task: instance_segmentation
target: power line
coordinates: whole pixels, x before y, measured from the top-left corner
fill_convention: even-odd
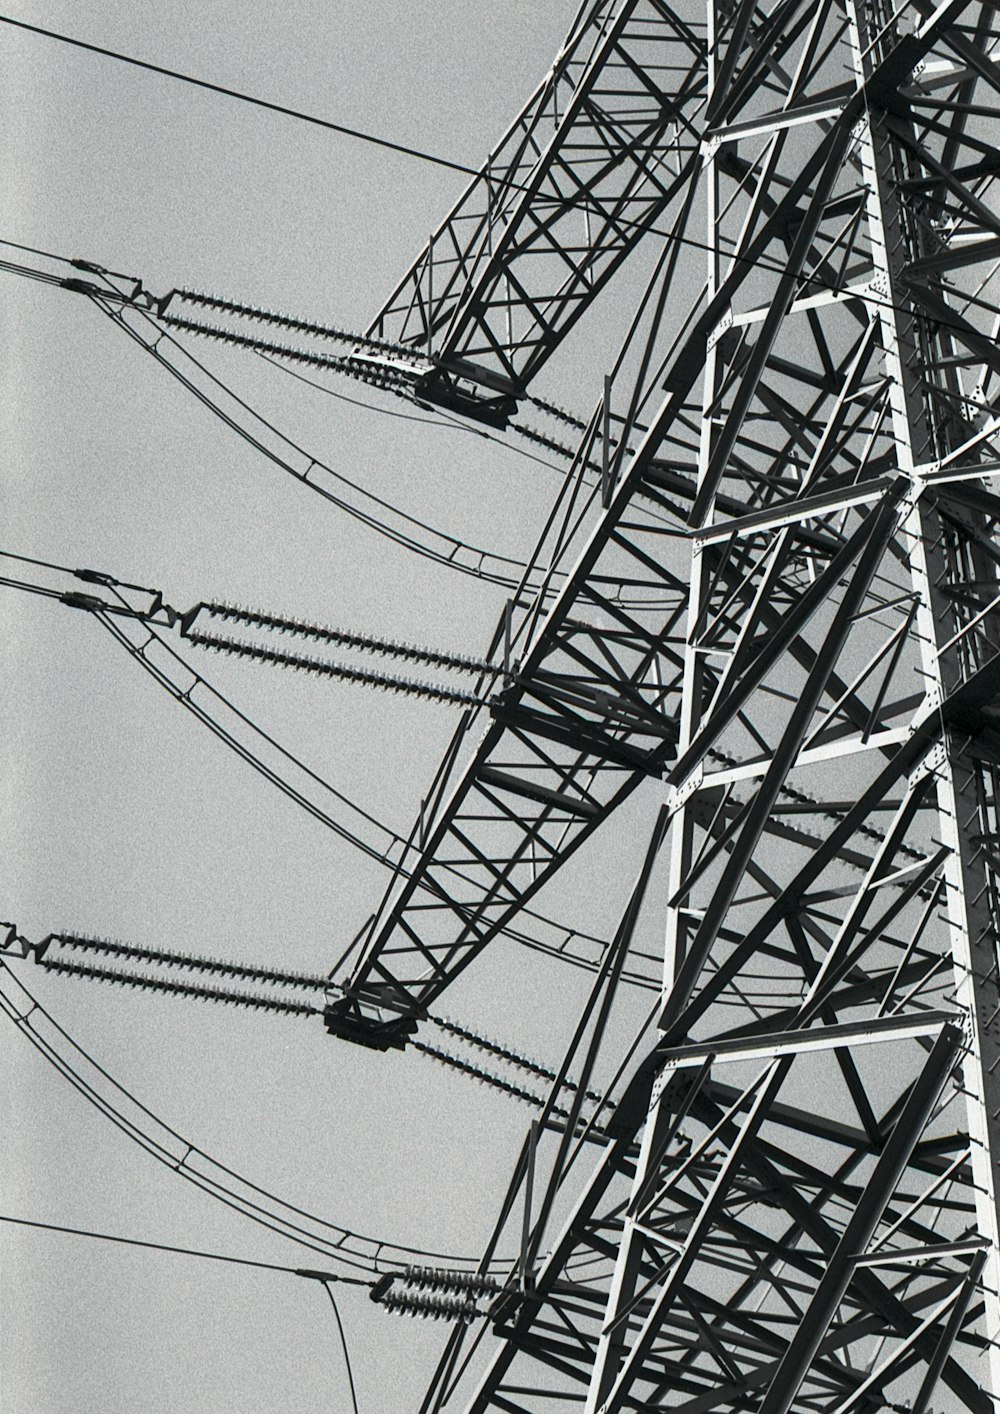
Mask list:
[[[195,1257],[208,1260],[308,1277],[325,1283],[332,1282],[357,1286],[371,1287],[372,1282],[357,1278],[339,1276],[332,1273],[320,1272],[200,1250],[115,1235],[84,1229],[80,1229],[0,1214],[0,1222],[100,1240],[122,1245],[137,1247]]]
[[[241,91],[207,81],[57,32],[5,16],[0,15],[0,22],[55,40],[76,48],[93,53],[209,91],[308,123],[312,125],[435,165],[476,177],[480,175],[478,170],[454,161],[282,105],[258,98]]]

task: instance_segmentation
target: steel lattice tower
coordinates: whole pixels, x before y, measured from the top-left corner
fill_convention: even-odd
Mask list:
[[[535,394],[535,376],[622,285],[615,277],[641,247],[653,268],[572,455],[565,484],[497,633],[411,835],[367,851],[397,871],[381,905],[316,1006],[330,1033],[378,1050],[409,1045],[447,987],[503,932],[593,968],[597,979],[572,1049],[519,1159],[493,1243],[451,1313],[472,1318],[495,1284],[497,1241],[516,1229],[520,1259],[482,1326],[454,1328],[421,1413],[670,1410],[678,1414],[991,1413],[1000,1401],[1000,694],[1000,8],[977,0],[736,0],[675,8],[661,0],[584,0],[551,70],[350,356],[319,357],[326,367],[515,430],[525,403],[574,424]],[[618,931],[599,956],[533,908],[536,893],[638,791],[661,806]],[[180,290],[163,299],[61,274],[43,277],[87,295],[155,350],[162,322],[260,349],[260,339],[196,320],[251,317],[336,342],[344,333]],[[616,987],[631,980],[657,992],[657,1026],[608,1096],[589,1091]],[[137,585],[119,585],[113,605],[88,592],[116,580],[69,569],[89,590],[40,590],[107,619],[140,658],[152,624],[188,631],[202,604],[183,617]],[[172,967],[183,958],[59,936],[29,946],[10,925],[1,952],[84,946]],[[655,967],[632,944],[641,912],[657,912],[663,945]],[[506,589],[514,561],[498,558],[490,577]],[[227,972],[281,982],[280,974],[235,965]]]
[[[460,1334],[452,1340],[423,1408],[509,1411],[660,1409],[704,1411],[994,1410],[1000,1391],[1000,1296],[995,1169],[1000,1143],[998,936],[1000,707],[998,434],[1000,267],[1000,16],[992,4],[818,0],[708,4],[706,16],[649,0],[584,4],[553,70],[383,311],[372,332],[407,346],[421,394],[503,426],[558,343],[638,243],[658,242],[657,268],[575,457],[571,486],[507,623],[507,675],[471,757],[464,723],[412,838],[412,873],[386,899],[328,1027],[371,1046],[404,1045],[429,1005],[635,787],[664,781],[669,876],[658,1040],[634,1073],[561,1232],[542,1232],[566,1146],[526,1232],[522,1281],[492,1313],[497,1346],[477,1387],[462,1384]],[[624,958],[611,949],[605,986],[612,989]]]

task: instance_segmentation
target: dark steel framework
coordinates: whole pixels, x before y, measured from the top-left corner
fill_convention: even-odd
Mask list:
[[[189,709],[315,816],[396,871],[379,911],[313,1002],[246,1002],[322,1016],[330,1032],[377,1049],[406,1046],[443,992],[503,932],[527,942],[548,919],[527,907],[564,863],[639,789],[663,805],[620,927],[605,949],[575,1040],[524,1147],[477,1285],[470,1285],[421,1413],[670,1410],[685,1414],[992,1411],[1000,1407],[1000,1254],[995,1170],[1000,1152],[1000,445],[1000,10],[979,0],[735,0],[676,8],[657,0],[586,0],[550,73],[350,357],[320,357],[326,366],[503,427],[550,357],[641,242],[654,268],[553,509],[471,689],[448,697],[469,705],[407,841],[365,816],[353,833],[336,821],[315,777],[268,738],[241,738],[236,715],[175,657],[156,630],[179,627],[194,643],[196,613],[287,629],[287,621],[206,604],[180,616],[153,593],[90,571],[59,572],[88,585],[28,586],[93,614]],[[166,323],[260,348],[260,341],[188,320],[193,305],[344,341],[345,334],[182,291],[183,319],[140,289],[34,273],[86,294],[154,352]],[[594,1091],[616,988],[636,979],[659,991],[656,1034],[607,1095]],[[11,928],[0,948],[60,966],[61,947],[245,976],[249,970],[62,936],[29,946]],[[642,908],[661,912],[665,945],[655,973],[633,944]],[[431,555],[481,573],[480,551],[444,540]],[[514,1238],[520,1257],[506,1284],[494,1293],[499,1247]],[[307,481],[316,465],[258,441],[265,454]],[[255,972],[254,981],[322,989],[325,983]],[[511,587],[516,562],[495,562],[485,577]],[[206,985],[128,980],[206,996]]]
[[[622,6],[585,0],[551,69],[450,215],[434,234],[369,331],[413,350],[423,394],[487,420],[503,423],[547,359],[617,269],[690,180],[699,145],[693,118],[704,100],[704,36],[658,0]]]
[[[454,1334],[422,1408],[537,1414],[557,1409],[715,1411],[995,1410],[1000,1392],[1000,1279],[995,1169],[1000,1149],[1000,894],[1000,494],[1000,353],[1000,15],[993,4],[828,0],[739,0],[680,11],[651,0],[584,4],[552,72],[373,326],[380,336],[410,348],[424,393],[500,420],[641,236],[661,243],[656,268],[539,548],[553,593],[518,594],[494,647],[506,673],[477,744],[478,711],[465,718],[411,840],[419,862],[389,893],[326,1024],[372,1046],[403,1045],[430,1005],[629,793],[652,778],[664,800],[669,878],[659,1032],[602,1132],[590,1176],[566,1207],[571,1115],[548,1179],[531,1185],[533,1138],[514,1181],[527,1186],[520,1272],[493,1309],[493,1358],[466,1364],[467,1330]],[[599,983],[614,990],[649,873],[647,866]]]

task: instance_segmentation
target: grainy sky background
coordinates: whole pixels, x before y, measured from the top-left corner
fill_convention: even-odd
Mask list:
[[[383,875],[266,784],[185,715],[83,614],[0,590],[2,846],[0,913],[33,940],[60,929],[310,971],[326,971],[379,901]],[[250,452],[80,297],[0,275],[4,548],[158,587],[180,609],[210,597],[473,654],[484,649],[502,606],[501,591],[433,568],[361,530]],[[0,27],[1,236],[139,275],[154,292],[184,285],[362,330],[464,186],[463,177],[6,27]],[[489,1231],[531,1112],[413,1055],[379,1057],[327,1037],[319,1021],[281,1020],[32,972],[25,979],[80,1042],[186,1137],[293,1201],[364,1233],[443,1251],[477,1253]],[[4,1414],[339,1410],[349,1404],[328,1300],[314,1283],[33,1231],[2,1228]],[[432,6],[369,0],[226,4],[11,3],[6,14],[477,166],[546,71],[575,12],[575,0],[436,0]],[[309,1255],[248,1225],[159,1168],[95,1115],[4,1021],[4,1213],[299,1266]],[[468,433],[395,419],[315,393],[256,358],[200,343],[193,351],[300,442],[371,489],[452,532],[524,557],[560,477]],[[203,656],[192,664],[349,795],[406,832],[455,722],[450,709]],[[448,997],[447,1014],[549,1062],[558,1061],[590,979],[500,942]],[[363,1414],[416,1408],[445,1335],[442,1326],[390,1317],[345,1288],[341,1302]],[[548,911],[599,933],[615,920],[636,865],[635,843],[657,803],[655,783],[544,903]],[[539,392],[588,413],[628,301],[613,293],[542,380]],[[623,998],[624,1029],[644,1006]]]

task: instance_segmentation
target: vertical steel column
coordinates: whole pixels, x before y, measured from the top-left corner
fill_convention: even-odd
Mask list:
[[[989,1244],[981,1279],[989,1340],[989,1372],[983,1371],[983,1384],[1000,1397],[1000,1226],[996,1171],[1000,1156],[1000,1010],[995,922],[989,914],[985,883],[973,860],[980,852],[970,836],[977,815],[975,763],[961,757],[955,733],[945,730],[931,761],[937,794],[938,838],[947,848],[945,910],[949,927],[956,1000],[965,1016],[967,1046],[962,1067],[978,1228]],[[868,108],[856,132],[867,192],[866,208],[875,274],[872,287],[881,297],[876,313],[889,378],[893,429],[899,468],[912,479],[911,508],[903,529],[909,543],[911,575],[918,605],[915,628],[930,707],[944,705],[964,677],[957,657],[945,649],[954,636],[954,607],[939,590],[948,568],[942,520],[926,494],[926,475],[934,469],[935,448],[928,428],[926,403],[921,388],[921,348],[900,275],[904,262],[918,259],[913,232],[904,229],[898,183],[904,174],[895,167],[886,113]],[[852,0],[848,8],[856,80],[864,85],[886,39],[895,36],[895,16],[880,27],[872,0]],[[995,565],[983,565],[983,571],[1000,584]]]

